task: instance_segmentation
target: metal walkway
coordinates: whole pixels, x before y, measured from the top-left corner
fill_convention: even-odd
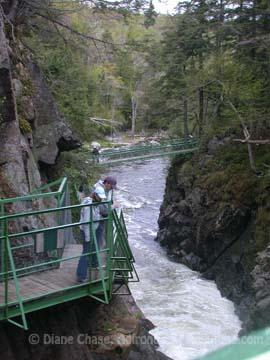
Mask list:
[[[139,280],[134,266],[135,261],[128,243],[128,236],[122,212],[118,213],[111,208],[111,202],[102,202],[108,206],[108,216],[102,219],[105,230],[105,234],[102,244],[98,244],[94,225],[102,220],[93,221],[93,207],[99,207],[101,203],[85,205],[62,206],[62,201],[67,190],[67,179],[61,181],[46,185],[37,192],[23,197],[0,200],[1,213],[0,222],[1,235],[0,240],[1,249],[0,258],[1,267],[0,278],[0,318],[24,329],[28,329],[26,314],[41,309],[86,296],[91,297],[103,303],[109,303],[117,285],[117,294],[119,294],[119,288],[124,286],[129,293],[128,282]],[[91,250],[83,255],[88,258],[88,279],[82,283],[77,281],[76,274],[77,265],[82,253],[82,245],[66,243],[66,231],[72,230],[76,232],[81,224],[77,221],[63,222],[63,213],[72,212],[72,218],[78,218],[78,214],[83,207],[90,207],[90,219],[83,224],[90,227]],[[25,208],[29,211],[10,213],[10,206],[17,207]],[[93,256],[97,258],[97,268],[91,268]],[[58,190],[47,192],[50,187],[59,186]],[[21,316],[21,322],[15,317]],[[9,212],[5,213],[8,207]],[[44,208],[44,198],[46,205]]]
[[[184,139],[177,139],[165,141],[158,143],[143,145],[134,145],[134,146],[105,150],[100,152],[98,165],[117,164],[123,162],[129,162],[159,157],[177,155],[185,155],[194,152],[198,150],[198,143],[196,139],[193,138],[188,140]],[[97,161],[96,156],[93,161]]]

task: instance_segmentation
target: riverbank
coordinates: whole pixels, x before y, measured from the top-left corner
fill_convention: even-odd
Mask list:
[[[170,169],[166,186],[166,191],[159,219],[158,241],[174,259],[203,274],[205,278],[215,280],[221,294],[234,302],[238,314],[243,323],[243,333],[269,325],[270,316],[269,265],[270,261],[269,242],[269,173],[259,177],[249,169],[248,155],[245,147],[234,144],[229,136],[224,139],[212,139],[206,145],[204,151],[187,161],[180,158],[176,159]],[[260,150],[262,159],[264,149],[259,149],[255,156],[259,160]]]

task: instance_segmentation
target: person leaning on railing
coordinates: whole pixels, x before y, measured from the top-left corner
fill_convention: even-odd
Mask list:
[[[117,182],[115,177],[111,176],[106,176],[102,181],[102,179],[97,182],[94,186],[94,191],[97,191],[101,197],[102,199],[106,199],[108,201],[112,201],[113,203],[113,190],[117,189],[116,188]]]
[[[112,208],[116,208],[119,207],[119,203],[114,202],[113,195],[113,191],[116,190],[117,181],[115,177],[111,176],[106,176],[103,180],[101,179],[94,185],[93,192],[97,194],[101,199],[101,201],[111,201],[112,203]],[[97,236],[97,240],[99,247],[102,247],[103,239],[104,239],[105,227],[105,222],[103,221],[100,221],[96,232]],[[101,220],[102,220],[103,217],[107,217],[108,213],[106,214],[106,210],[105,213],[101,207],[100,206],[101,212]],[[105,210],[107,207],[107,212],[108,212],[108,207],[109,206],[105,205]],[[102,210],[104,214],[103,216],[102,212]]]
[[[87,275],[89,264],[88,260],[89,256],[84,254],[92,252],[91,259],[91,267],[95,269],[98,265],[96,251],[99,249],[96,249],[93,237],[90,230],[91,226],[89,223],[80,225],[80,233],[83,247],[82,256],[80,257],[77,269],[77,279],[79,282],[83,282],[87,281]],[[105,210],[104,205],[97,206],[92,206],[92,220],[95,221],[92,225],[93,231],[96,233],[97,243],[99,243],[99,239],[97,230],[99,226],[99,222],[98,222],[101,218],[101,213],[103,208],[103,217]],[[82,196],[82,205],[89,205],[95,203],[101,202],[101,199],[97,193],[95,192],[90,195],[90,190],[85,190]],[[80,219],[80,223],[89,222],[91,211],[90,206],[85,206],[81,208]]]

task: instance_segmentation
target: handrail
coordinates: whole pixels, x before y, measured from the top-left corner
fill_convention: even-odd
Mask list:
[[[47,183],[33,190],[30,194],[33,194],[38,191],[47,189],[59,184],[61,184],[63,180],[63,178],[62,178],[60,179],[59,179],[49,183]]]
[[[52,230],[58,230],[65,229],[67,228],[76,226],[89,224],[89,222],[87,221],[85,222],[78,222],[70,224],[60,225],[56,227],[52,227],[37,229],[29,231],[18,233],[13,234],[9,235],[9,237],[10,239],[19,237],[23,237],[29,235],[41,233],[48,232]],[[96,223],[100,221],[101,220],[93,220],[93,223]],[[103,218],[103,220],[108,220],[108,218]],[[0,241],[2,239],[4,239],[4,237],[0,237]],[[13,247],[13,249],[17,248],[18,247]]]
[[[50,197],[55,196],[58,194],[58,191],[54,192],[46,193],[41,193],[29,195],[22,196],[13,198],[1,199],[0,200],[0,204],[5,204],[12,203],[20,201],[27,201],[39,198],[46,198]]]
[[[165,149],[170,148],[181,147],[185,147],[188,145],[196,145],[198,141],[191,140],[193,141],[188,141],[179,143],[164,145],[138,146],[131,149],[122,149],[116,150],[116,149],[109,152],[101,152],[100,154],[101,158],[102,156],[106,157],[110,156],[134,153],[139,152],[144,152],[145,150],[149,150],[149,151]]]
[[[48,184],[44,185],[43,186],[38,188],[37,190],[42,190],[56,185],[60,182],[60,186],[58,190],[56,191],[45,193],[35,193],[33,192],[27,195],[23,195],[18,197],[2,199],[0,197],[0,205],[3,204],[11,203],[21,201],[27,201],[38,198],[44,198],[49,197],[56,196],[62,193],[63,189],[67,182],[67,178],[65,177],[62,179],[60,179]]]
[[[83,204],[75,205],[71,205],[63,207],[52,208],[45,210],[46,209],[40,210],[27,212],[14,214],[9,215],[5,215],[0,217],[0,221],[5,219],[9,219],[21,217],[37,215],[44,214],[66,210],[80,208],[87,206],[96,206],[97,204],[98,203],[90,203],[92,204],[81,205]],[[109,201],[105,201],[101,203],[98,204],[109,204],[111,202]]]
[[[98,160],[94,159],[92,160],[100,165],[100,166],[105,165],[108,163],[112,165],[115,163],[126,161],[133,161],[140,160],[157,157],[168,156],[172,156],[178,154],[184,155],[198,150],[197,146],[198,142],[196,138],[189,138],[187,139],[177,139],[169,141],[157,143],[158,144],[147,144],[142,145],[138,144],[130,147],[126,147],[101,151],[98,157]]]
[[[2,247],[2,266],[0,270],[0,280],[4,281],[0,291],[4,291],[4,303],[0,304],[0,319],[6,320],[15,325],[24,329],[28,328],[25,314],[33,309],[41,308],[43,305],[33,305],[43,303],[45,307],[54,305],[63,299],[65,301],[87,295],[103,303],[109,303],[114,290],[113,284],[116,279],[120,279],[127,287],[129,280],[134,278],[133,272],[138,281],[137,274],[133,264],[134,258],[128,243],[128,236],[122,211],[119,215],[112,209],[110,201],[98,203],[61,206],[62,199],[66,192],[68,185],[65,177],[62,181],[54,182],[54,185],[61,183],[58,191],[47,193],[28,195],[10,199],[2,199],[0,203],[1,214],[0,221],[2,232],[0,236]],[[93,241],[94,247],[81,255],[71,253],[59,258],[46,257],[41,259],[36,263],[23,264],[21,267],[16,264],[13,251],[33,246],[37,243],[37,237],[32,235],[43,233],[48,233],[53,230],[58,234],[58,230],[77,227],[82,225],[89,225],[90,235],[90,241]],[[23,296],[20,287],[24,278],[33,273],[39,279],[39,273],[46,271],[62,271],[59,265],[65,262],[84,257],[90,258],[96,255],[98,266],[98,280],[90,279],[85,284],[73,285],[59,285],[59,289],[48,287],[47,291],[27,292]],[[45,227],[39,222],[38,228],[9,234],[9,223],[24,217],[37,217],[41,215],[56,213],[57,216],[68,210],[81,209],[85,207],[90,207],[90,215],[88,221],[80,222],[72,220],[68,223],[63,224],[58,221],[56,226]],[[10,202],[23,201],[36,198],[41,195],[41,197],[52,196],[57,196],[57,207],[38,210],[32,210],[14,214],[4,214],[4,204]],[[106,225],[106,247],[100,250],[95,231],[95,224],[101,221]],[[93,219],[93,208],[104,204],[108,205],[108,216],[99,220]],[[24,244],[11,244],[12,239],[31,236],[31,242]],[[16,297],[9,295],[10,283],[15,290]],[[12,319],[19,314],[22,319],[22,324]],[[106,259],[106,265],[103,270],[103,259]],[[88,266],[91,271],[91,260]]]

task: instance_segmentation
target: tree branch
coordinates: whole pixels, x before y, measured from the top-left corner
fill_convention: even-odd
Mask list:
[[[94,43],[97,42],[114,46],[116,45],[120,45],[121,44],[116,44],[100,39],[82,33],[59,21],[55,19],[51,19],[50,17],[40,13],[37,13],[35,14],[45,19],[66,29],[78,36],[85,39],[93,41]]]
[[[259,145],[264,144],[270,144],[270,139],[260,140],[252,140],[245,138],[247,139],[233,139],[234,142],[239,142],[244,143],[255,144]]]

